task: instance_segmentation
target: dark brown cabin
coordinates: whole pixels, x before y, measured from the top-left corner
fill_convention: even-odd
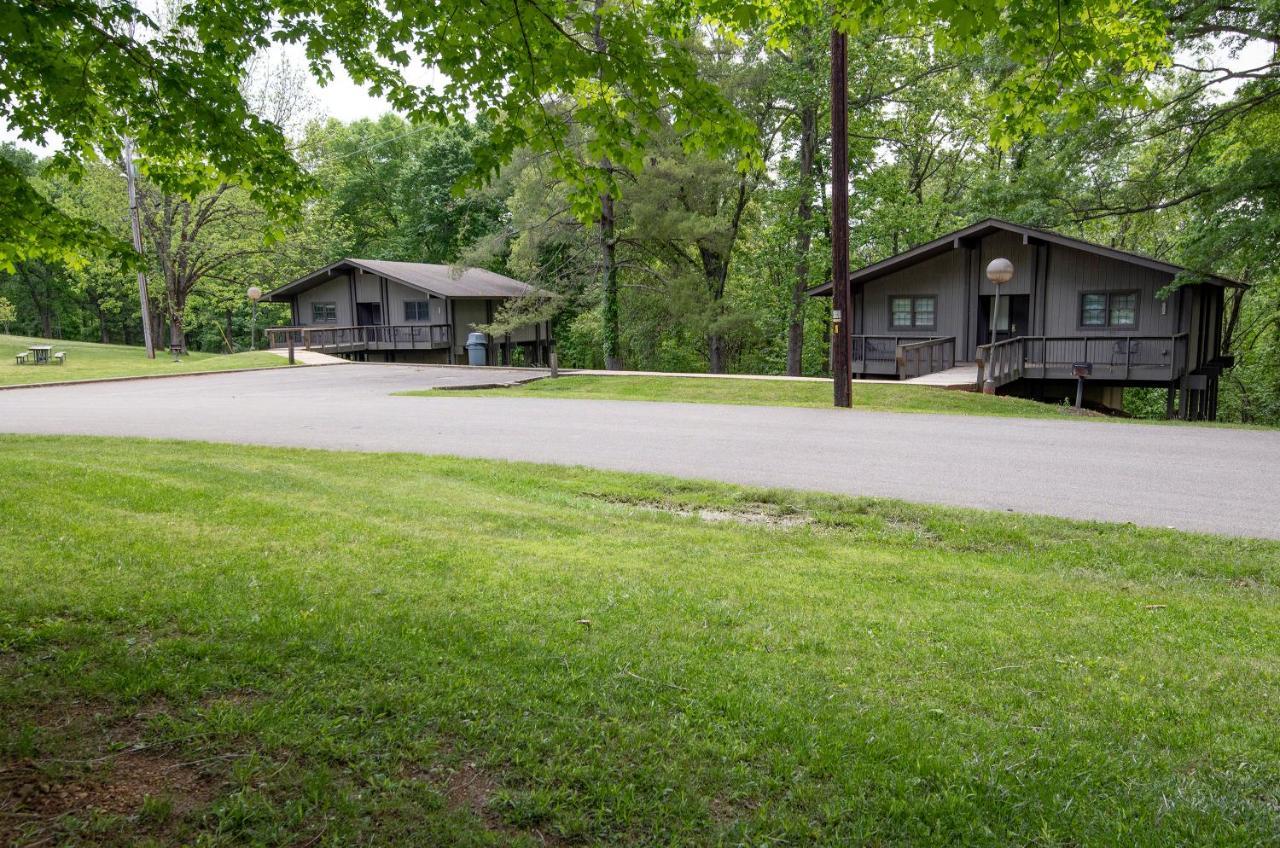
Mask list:
[[[496,309],[506,300],[525,297],[535,290],[526,283],[486,270],[470,268],[459,272],[447,265],[347,258],[331,264],[268,293],[264,300],[291,304],[292,325],[267,330],[272,346],[284,346],[290,340],[304,348],[360,360],[451,364],[467,361],[465,346],[469,332],[493,321]],[[537,321],[488,340],[487,363],[541,365],[548,363],[551,343],[550,321]]]
[[[1168,389],[1168,412],[1188,419],[1215,418],[1219,373],[1233,363],[1220,349],[1225,288],[1243,285],[1218,276],[1192,277],[1184,268],[1141,255],[990,218],[851,273],[853,373],[862,378],[910,378],[967,363],[977,363],[978,386],[989,379],[1000,392],[1051,400],[1072,396],[1075,388],[1074,367],[1088,363],[1086,398],[1118,409],[1123,387],[1156,387]],[[995,287],[985,274],[986,264],[1000,256],[1012,261],[1015,276],[1000,287],[999,313],[992,322]],[[831,296],[830,283],[809,291],[814,296]],[[1180,273],[1194,280],[1166,290]]]

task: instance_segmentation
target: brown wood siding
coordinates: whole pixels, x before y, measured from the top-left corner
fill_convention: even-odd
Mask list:
[[[381,281],[379,277],[361,270],[356,272],[355,298],[357,302],[363,303],[370,302],[381,302]]]
[[[1043,335],[1053,336],[1094,335],[1171,335],[1177,332],[1177,309],[1173,299],[1161,301],[1155,295],[1172,281],[1170,274],[1056,245],[1047,248],[1050,257],[1044,299]],[[1100,327],[1080,328],[1080,296],[1086,292],[1122,292],[1137,291],[1137,326],[1124,328]]]
[[[294,299],[297,310],[297,321],[299,326],[312,326],[312,303],[334,303],[336,307],[337,321],[319,326],[350,326],[355,322],[351,306],[349,278],[341,276],[300,293]]]
[[[988,263],[996,258],[1005,258],[1011,261],[1014,267],[1014,277],[999,288],[1002,295],[1032,295],[1032,282],[1035,271],[1035,246],[1023,243],[1019,234],[1002,231],[987,236],[980,241],[978,274],[979,280],[979,296],[992,295],[996,288],[987,277],[985,270]]]
[[[954,250],[866,283],[861,296],[861,314],[857,322],[860,333],[869,335],[932,336],[954,336],[961,339],[965,331],[965,250]],[[936,325],[934,329],[894,328],[890,327],[889,298],[900,295],[936,297]]]

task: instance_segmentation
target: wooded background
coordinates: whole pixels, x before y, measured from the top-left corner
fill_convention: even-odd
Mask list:
[[[506,131],[483,112],[416,122],[393,114],[351,123],[323,119],[305,84],[307,68],[266,60],[248,71],[241,89],[254,113],[282,128],[291,152],[316,185],[296,214],[282,218],[235,179],[189,194],[143,174],[140,207],[157,340],[168,339],[170,322],[192,350],[241,350],[249,344],[249,285],[270,289],[342,256],[473,265],[509,274],[554,294],[513,304],[497,324],[553,315],[563,365],[655,370],[822,374],[827,370],[829,303],[802,295],[829,273],[829,103],[826,28],[799,28],[784,45],[748,28],[736,38],[705,28],[682,41],[700,79],[730,102],[751,127],[749,147],[689,144],[689,128],[663,106],[612,105],[646,130],[645,145],[634,161],[615,162],[594,143],[600,116],[584,122],[581,97],[545,97],[542,117],[558,126],[557,144],[520,144],[495,168],[493,133]],[[1184,3],[1168,7],[1171,63],[1141,74],[1141,95],[1121,102],[1095,97],[1087,108],[1020,115],[1016,135],[995,133],[1011,104],[994,96],[1014,67],[997,49],[946,51],[926,29],[865,26],[850,39],[851,266],[857,268],[989,215],[1057,231],[1250,283],[1248,293],[1231,293],[1225,337],[1238,364],[1224,375],[1220,416],[1226,420],[1280,423],[1280,61],[1280,8],[1273,4]],[[140,344],[141,325],[134,270],[106,253],[79,263],[28,257],[0,276],[0,324],[7,333]],[[26,177],[55,207],[128,240],[128,212],[121,161],[102,155],[71,174],[55,162],[9,144],[0,147],[0,158]],[[1163,414],[1163,400],[1132,390],[1125,403],[1134,414]],[[581,174],[603,172],[598,209],[584,206]],[[288,323],[287,311],[264,304],[258,327]]]

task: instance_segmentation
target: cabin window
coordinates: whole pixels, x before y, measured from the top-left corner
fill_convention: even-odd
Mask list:
[[[404,317],[406,321],[430,321],[430,301],[405,301]]]
[[[890,324],[893,329],[934,329],[936,325],[936,300],[935,296],[899,297],[890,297]]]
[[[332,323],[337,322],[336,303],[332,302],[323,303],[321,302],[312,302],[312,319],[313,323]]]
[[[1081,294],[1080,326],[1087,328],[1133,328],[1137,327],[1138,292],[1094,292]]]

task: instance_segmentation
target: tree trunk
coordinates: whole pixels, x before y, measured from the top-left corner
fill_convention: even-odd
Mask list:
[[[601,208],[598,230],[602,271],[602,329],[605,366],[607,370],[621,370],[623,366],[621,355],[615,233],[616,227],[614,197],[607,191],[600,196]],[[602,30],[602,10],[605,0],[595,0],[593,12],[593,39],[595,48],[602,61],[608,61],[606,56],[608,45]],[[601,158],[601,167],[607,176],[612,173],[611,161],[606,157]]]
[[[171,313],[169,317],[169,330],[170,346],[171,352],[175,351],[180,354],[186,353],[184,336],[181,316],[176,314]]]
[[[145,350],[147,358],[153,359],[155,355],[151,319],[148,286],[142,263],[145,259],[140,222],[137,191],[137,171],[133,156],[132,139],[127,136],[124,140],[124,165],[126,177],[132,240],[134,249],[139,259],[139,268],[137,274],[137,281]]]
[[[705,278],[707,282],[710,299],[716,310],[713,316],[713,321],[719,317],[719,308],[723,299],[729,265],[729,257],[721,253],[718,248],[700,247],[699,252]],[[717,374],[727,373],[727,361],[724,337],[713,329],[707,335],[708,368],[710,373]]]
[[[185,299],[178,291],[170,291],[168,319],[170,351],[179,354],[187,353],[184,328]]]
[[[154,340],[163,340],[164,313],[161,310],[157,309],[151,313],[152,340],[154,345]]]
[[[793,282],[788,334],[787,373],[791,376],[800,376],[803,368],[804,318],[809,271],[808,255],[811,245],[812,236],[810,226],[813,213],[813,191],[814,157],[817,145],[817,108],[812,104],[807,104],[802,107],[799,161],[800,198],[797,211],[799,220],[796,242],[795,278]]]
[[[709,372],[713,374],[722,374],[727,373],[727,365],[724,338],[717,334],[713,334],[708,337],[708,350]]]
[[[601,196],[602,210],[598,228],[602,270],[602,298],[603,342],[606,370],[621,370],[623,366],[620,347],[620,327],[617,276],[614,200],[608,192]],[[609,167],[609,161],[605,159],[602,166]]]

